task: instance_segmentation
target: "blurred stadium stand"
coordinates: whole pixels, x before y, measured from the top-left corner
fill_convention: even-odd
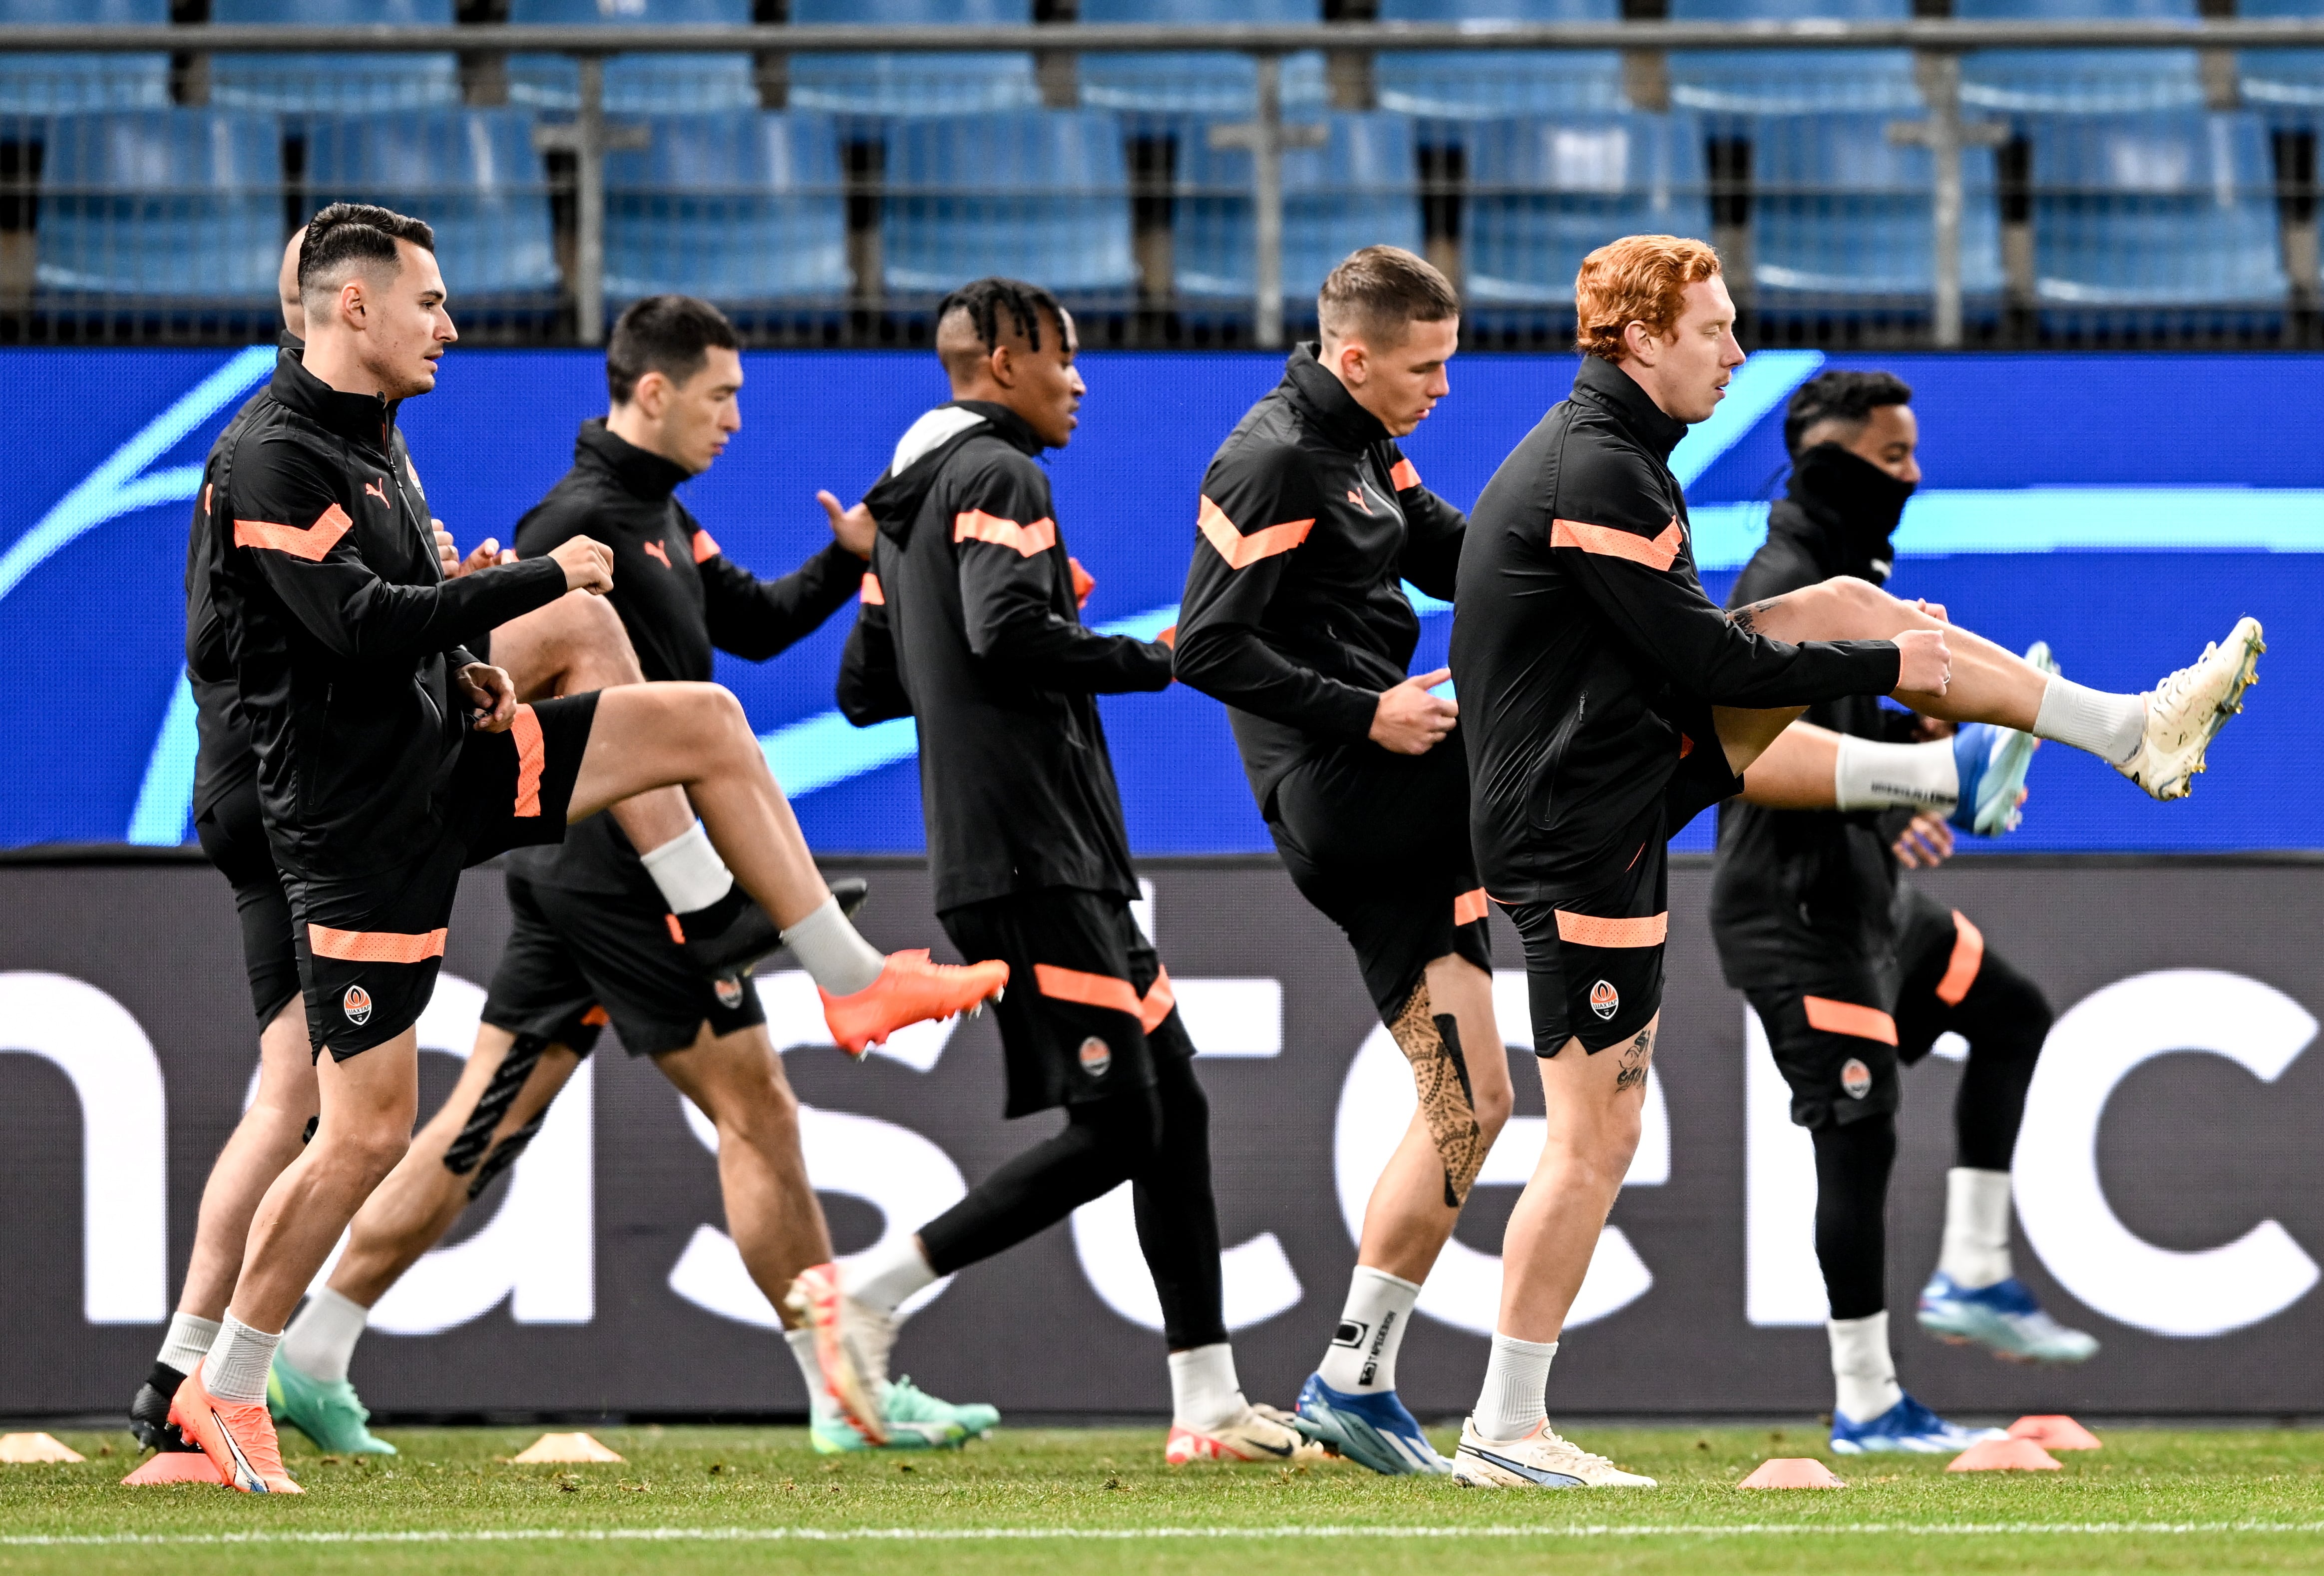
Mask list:
[[[1423,116],[1465,119],[1529,114],[1617,111],[1630,107],[1623,88],[1621,57],[1615,51],[1384,51],[1375,66],[1379,106]],[[1379,0],[1379,17],[1382,22],[1452,23],[1481,31],[1513,23],[1617,22],[1621,14],[1617,0]]]
[[[617,55],[606,61],[604,104],[609,111],[649,115],[679,106],[698,112],[757,107],[759,97],[749,54],[705,52]],[[507,21],[512,23],[654,27],[748,24],[752,19],[750,0],[508,0]],[[510,102],[568,112],[578,106],[577,65],[568,58],[519,55],[508,60],[507,90]],[[306,0],[285,0],[302,6]]]
[[[208,57],[208,102],[219,107],[281,111],[437,108],[457,106],[461,100],[456,56],[446,54],[219,54]],[[212,0],[211,20],[221,24],[254,24],[446,26],[455,20],[452,0]]]
[[[791,56],[788,66],[790,105],[873,115],[956,115],[973,111],[1007,111],[1037,107],[1044,103],[1030,53],[1011,51],[952,54],[840,53]],[[1028,24],[1034,21],[1032,0],[791,0],[789,21],[801,24],[844,24],[866,27],[915,25]]]

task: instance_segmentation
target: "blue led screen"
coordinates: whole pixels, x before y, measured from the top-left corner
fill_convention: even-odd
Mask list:
[[[2073,677],[2108,688],[2143,689],[2249,611],[2267,622],[2273,647],[2247,712],[2221,740],[2190,803],[2154,806],[2098,763],[2053,746],[2036,759],[2025,828],[2002,846],[2018,850],[2210,850],[2324,846],[2324,798],[2311,788],[2319,752],[2301,699],[2324,680],[2311,616],[2324,581],[2324,364],[2314,356],[1844,356],[1766,351],[1748,362],[1726,405],[1680,449],[1708,585],[1720,596],[1764,530],[1764,499],[1780,487],[1782,401],[1821,366],[1890,366],[1915,385],[1928,481],[1906,514],[1895,590],[1946,604],[1958,620],[2014,647],[2047,638]],[[0,698],[0,843],[185,840],[192,737],[180,677],[184,526],[205,447],[272,364],[265,351],[0,351],[15,401],[0,410],[18,502],[0,533],[0,631],[14,680]],[[1278,376],[1278,358],[1259,354],[1091,354],[1081,433],[1051,460],[1061,532],[1098,581],[1087,620],[1149,634],[1171,622],[1189,553],[1203,465],[1241,411]],[[687,500],[733,558],[769,575],[788,569],[828,537],[815,490],[859,496],[910,419],[945,395],[934,358],[920,353],[765,353],[747,355],[743,431],[715,470],[689,484]],[[568,465],[574,428],[605,404],[600,362],[590,352],[454,351],[435,393],[408,404],[403,421],[432,504],[465,548],[509,528]],[[909,723],[857,732],[833,714],[831,685],[849,614],[765,666],[721,659],[816,846],[836,852],[918,852],[922,839]],[[1268,848],[1216,703],[1177,688],[1104,703],[1134,843],[1143,853],[1236,853]],[[1453,395],[1405,447],[1432,487],[1467,505],[1506,451],[1571,382],[1570,357],[1467,355],[1452,364]],[[1452,615],[1430,609],[1416,665],[1441,663]],[[1708,846],[1708,816],[1678,846]]]

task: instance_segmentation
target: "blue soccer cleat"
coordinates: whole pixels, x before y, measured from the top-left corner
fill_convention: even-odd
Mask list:
[[[2021,816],[2019,805],[2037,740],[2030,733],[1979,722],[1959,724],[1952,737],[1960,794],[1955,809],[1946,819],[1957,828],[1980,835],[1998,836],[2016,829]],[[2037,641],[2025,651],[2025,661],[2047,675],[2060,671],[2046,642]]]
[[[1906,1393],[1894,1407],[1869,1422],[1857,1422],[1834,1410],[1830,1447],[1835,1454],[1850,1455],[1875,1453],[1956,1453],[1983,1441],[2006,1437],[2005,1430],[1965,1428],[1942,1419]]]
[[[2040,1308],[2029,1287],[2014,1276],[1981,1288],[1962,1288],[1941,1269],[1922,1291],[1916,1318],[1924,1331],[1952,1344],[1981,1344],[2004,1359],[2032,1363],[2080,1363],[2095,1354],[2099,1343],[2089,1333],[2065,1327]]]
[[[1384,1475],[1447,1475],[1452,1465],[1435,1452],[1419,1425],[1393,1390],[1360,1395],[1343,1393],[1325,1385],[1319,1374],[1312,1374],[1301,1390],[1291,1423],[1305,1435],[1339,1454]]]

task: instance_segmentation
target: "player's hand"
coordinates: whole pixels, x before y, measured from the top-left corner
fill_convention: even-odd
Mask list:
[[[1457,703],[1431,694],[1431,688],[1451,678],[1450,669],[1440,669],[1411,678],[1381,693],[1369,733],[1370,740],[1395,753],[1423,755],[1446,737],[1457,720]]]
[[[835,538],[846,551],[868,561],[872,558],[877,532],[875,523],[868,509],[861,501],[851,508],[843,509],[836,497],[828,491],[818,491],[816,499],[827,514]]]
[[[455,578],[461,573],[456,545],[451,535],[439,520],[431,520],[430,524],[439,560],[439,566],[446,578]]]
[[[1894,693],[1900,697],[1907,694],[1942,696],[1947,692],[1951,670],[1950,654],[1942,630],[1906,630],[1894,638],[1899,651],[1899,677]]]
[[[512,550],[501,550],[496,539],[487,538],[452,571],[453,577],[459,577],[494,566],[517,562],[517,555]]]
[[[1955,837],[1953,829],[1942,816],[1931,812],[1916,813],[1892,846],[1899,863],[1905,869],[1928,869],[1937,867],[1954,853]]]
[[[613,557],[609,548],[586,536],[576,536],[560,544],[548,555],[565,570],[567,590],[578,589],[603,595],[613,586]]]
[[[1924,599],[1918,599],[1915,604],[1918,611],[1941,623],[1949,623],[1950,621],[1945,604],[1931,603]]]
[[[474,725],[483,733],[504,732],[512,723],[518,702],[511,676],[503,669],[487,663],[471,663],[461,668],[456,677],[460,692],[471,703]]]

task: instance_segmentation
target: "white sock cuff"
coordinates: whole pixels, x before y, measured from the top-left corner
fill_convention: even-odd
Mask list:
[[[284,1359],[307,1377],[328,1383],[346,1379],[353,1353],[367,1324],[368,1308],[327,1286],[312,1294],[291,1322],[281,1339]]]
[[[837,1409],[825,1386],[816,1349],[816,1335],[813,1330],[803,1328],[783,1331],[784,1339],[799,1370],[807,1394],[810,1413],[816,1417],[827,1417]]]
[[[894,1313],[904,1301],[940,1278],[929,1265],[915,1232],[900,1232],[858,1255],[841,1271],[841,1284],[844,1294],[883,1313]]]
[[[2145,731],[2145,704],[2143,696],[2097,691],[2052,674],[2048,677],[2033,731],[2039,737],[2055,741],[2097,755],[2112,763],[2126,762],[2138,748]]]
[[[1422,1289],[1421,1285],[1393,1275],[1388,1272],[1368,1266],[1358,1265],[1351,1275],[1351,1286],[1369,1281],[1376,1283],[1382,1292],[1408,1294],[1416,1299]]]
[[[673,913],[683,914],[708,907],[726,896],[734,884],[733,878],[708,838],[703,824],[697,819],[682,834],[640,856],[642,863]]]
[[[1173,1394],[1174,1423],[1202,1432],[1222,1426],[1240,1415],[1247,1403],[1240,1387],[1231,1343],[1222,1342],[1168,1353],[1167,1361]]]
[[[2010,1277],[2014,1271],[2010,1252],[2012,1191],[2010,1172],[1955,1166],[1948,1171],[1946,1214],[1939,1268],[1959,1286],[1968,1289],[1982,1288]]]
[[[190,1375],[214,1344],[221,1328],[219,1322],[180,1312],[173,1314],[156,1360],[182,1375]]]
[[[1508,1441],[1526,1437],[1545,1419],[1545,1387],[1547,1376],[1559,1344],[1527,1341],[1494,1332],[1486,1375],[1472,1421],[1480,1435],[1489,1440]]]
[[[203,1385],[217,1399],[242,1404],[255,1404],[264,1402],[268,1373],[281,1335],[261,1332],[239,1322],[229,1312],[222,1322],[218,1337],[202,1360]]]
[[[815,910],[782,933],[782,938],[802,967],[821,989],[836,996],[852,995],[869,987],[881,976],[886,960],[862,938],[839,908],[836,897],[827,897]]]
[[[1837,745],[1834,786],[1837,809],[1849,811],[1904,806],[1918,809],[1949,810],[1958,804],[1960,792],[1958,770],[1950,741],[1915,744],[1893,743],[1841,735]]]

